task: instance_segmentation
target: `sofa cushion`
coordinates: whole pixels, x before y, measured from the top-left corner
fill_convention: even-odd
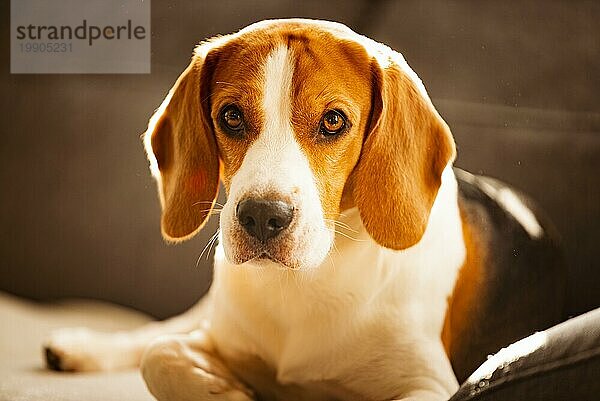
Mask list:
[[[84,326],[99,330],[108,330],[131,329],[150,320],[147,316],[126,308],[97,301],[70,301],[45,305],[29,302],[0,292],[0,321],[2,325],[0,332],[0,401],[123,401],[153,401],[137,369],[107,373],[80,373],[74,374],[54,372],[45,369],[42,353],[42,343],[51,330],[63,327]]]

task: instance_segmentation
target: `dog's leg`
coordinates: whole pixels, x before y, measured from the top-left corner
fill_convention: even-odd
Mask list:
[[[217,354],[210,338],[204,330],[199,330],[189,334],[164,336],[154,341],[144,353],[141,364],[142,374],[149,390],[159,401],[175,400],[182,401],[202,400],[211,401],[249,401],[254,400],[253,392],[233,375]]]
[[[44,345],[44,349],[47,365],[50,369],[66,371],[84,371],[113,370],[134,367],[138,366],[142,355],[145,349],[153,340],[162,335],[180,333],[188,333],[199,328],[207,314],[207,309],[211,303],[208,295],[183,314],[164,321],[152,322],[135,330],[109,333],[96,331],[85,328],[67,328],[54,331]]]
[[[376,359],[367,361],[365,366],[347,376],[348,389],[352,393],[360,394],[362,399],[377,399],[393,401],[442,401],[447,400],[455,393],[459,386],[440,339],[420,339],[403,344],[408,347],[399,352],[390,352],[386,355],[378,354]]]

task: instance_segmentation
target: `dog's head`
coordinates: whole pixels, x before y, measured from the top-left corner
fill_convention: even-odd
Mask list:
[[[216,38],[198,46],[188,66],[151,119],[144,139],[153,174],[157,180],[162,207],[162,231],[165,238],[176,242],[193,236],[205,223],[215,202],[220,179],[227,190],[228,199],[219,215],[226,258],[235,264],[268,259],[290,268],[308,268],[316,266],[325,258],[333,243],[335,222],[341,210],[357,205],[364,225],[372,238],[384,247],[401,250],[416,244],[423,235],[441,180],[442,170],[454,159],[455,147],[449,129],[435,110],[420,81],[401,56],[389,48],[357,34],[341,24],[306,20],[276,20],[254,24],[235,34]]]

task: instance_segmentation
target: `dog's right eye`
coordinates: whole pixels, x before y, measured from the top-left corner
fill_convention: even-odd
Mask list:
[[[237,106],[233,105],[229,105],[224,107],[220,114],[220,119],[222,127],[228,132],[233,135],[239,135],[244,128],[244,124],[243,115],[241,111]]]
[[[330,137],[335,136],[343,132],[347,127],[347,123],[345,115],[341,111],[337,110],[328,110],[324,115],[321,120],[320,124],[319,131],[323,136]]]

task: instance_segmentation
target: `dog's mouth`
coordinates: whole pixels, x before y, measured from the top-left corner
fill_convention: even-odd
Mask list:
[[[225,240],[225,253],[233,264],[239,265],[246,264],[250,267],[254,266],[264,268],[274,268],[291,269],[296,268],[298,263],[294,257],[294,252],[296,245],[294,239],[289,236],[280,236],[263,241],[258,240],[249,235],[244,231],[238,228],[231,233],[228,239]]]
[[[251,262],[256,262],[259,264],[261,264],[265,262],[272,262],[282,267],[283,268],[293,268],[284,262],[273,256],[267,252],[265,251],[261,251],[255,258],[251,259]]]
[[[276,261],[276,259],[271,256],[266,252],[261,252],[253,259],[258,261],[263,260],[267,260]]]

